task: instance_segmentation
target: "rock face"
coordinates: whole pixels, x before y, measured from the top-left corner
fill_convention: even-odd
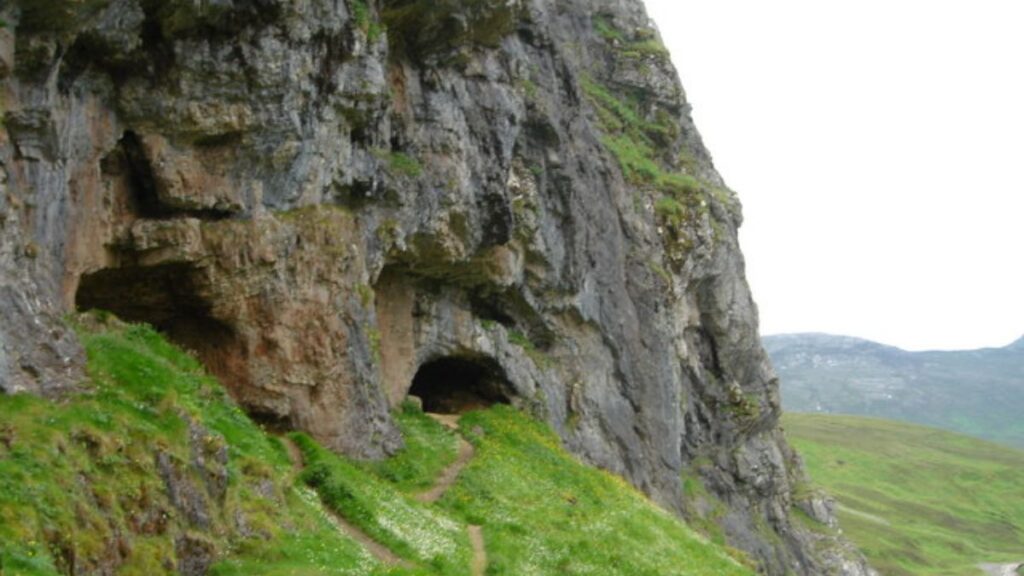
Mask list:
[[[427,366],[455,366],[445,392],[510,401],[548,421],[579,457],[624,476],[668,509],[713,520],[769,574],[868,574],[858,553],[790,521],[803,471],[778,429],[779,389],[757,335],[757,320],[736,238],[740,205],[715,171],[690,118],[683,91],[639,0],[384,0],[202,0],[25,0],[1,9],[0,62],[4,123],[0,138],[0,389],[60,396],[82,379],[83,353],[60,318],[73,309],[100,308],[153,325],[196,353],[250,413],[268,425],[306,429],[334,449],[359,457],[384,457],[402,443],[389,415]],[[701,483],[703,497],[686,497],[683,478]]]

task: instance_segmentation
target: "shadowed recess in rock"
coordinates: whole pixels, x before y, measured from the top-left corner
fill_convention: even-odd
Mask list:
[[[509,386],[503,370],[494,359],[482,356],[458,356],[438,358],[421,366],[416,375],[409,393],[422,399],[424,411],[445,414],[461,413],[476,409],[485,408],[497,403],[510,403]]]
[[[194,352],[210,372],[231,388],[248,374],[243,349],[231,327],[212,316],[210,303],[201,296],[196,271],[187,264],[170,264],[156,266],[132,266],[104,269],[82,276],[76,294],[76,307],[79,311],[98,310],[111,312],[124,321],[148,323],[177,344]]]

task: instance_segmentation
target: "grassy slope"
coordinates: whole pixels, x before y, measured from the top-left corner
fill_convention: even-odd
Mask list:
[[[843,416],[787,414],[783,420],[789,438],[803,456],[813,481],[832,493],[841,505],[839,516],[846,535],[862,549],[876,568],[886,575],[941,574],[958,575],[977,573],[977,563],[1024,560],[1024,452],[944,431],[888,421]]]
[[[457,485],[441,500],[441,505],[472,523],[483,525],[491,565],[488,574],[503,575],[557,574],[562,575],[604,574],[665,575],[700,574],[721,576],[751,574],[718,549],[616,477],[581,464],[562,449],[556,436],[544,426],[504,406],[496,406],[487,411],[466,414],[459,423],[476,449],[476,457],[460,476]]]
[[[581,464],[561,448],[556,437],[549,429],[507,406],[499,406],[465,415],[461,422],[477,451],[474,459],[437,506],[419,504],[410,497],[429,484],[428,480],[455,456],[453,435],[424,415],[408,409],[399,416],[404,433],[425,449],[409,449],[385,464],[382,479],[396,475],[403,480],[396,484],[368,479],[382,465],[356,465],[325,451],[302,434],[293,435],[309,464],[304,479],[319,491],[326,504],[400,555],[443,574],[466,574],[470,553],[464,531],[468,524],[482,525],[489,559],[489,576],[538,574],[709,575],[721,576],[750,574],[718,547],[712,545],[616,477]]]
[[[617,478],[582,465],[563,450],[549,429],[504,406],[464,417],[478,454],[452,491],[439,504],[420,504],[411,496],[427,487],[456,456],[456,436],[420,413],[407,408],[396,415],[407,440],[407,449],[384,463],[358,463],[334,455],[299,433],[293,436],[308,462],[301,476],[294,470],[280,441],[264,433],[243,414],[192,357],[171,346],[149,328],[88,319],[80,332],[88,352],[90,379],[83,394],[55,403],[24,396],[0,397],[0,574],[57,575],[68,571],[72,562],[80,572],[95,573],[102,564],[121,564],[119,574],[168,574],[176,572],[175,536],[186,532],[206,542],[219,556],[212,575],[467,575],[471,552],[466,534],[467,522],[482,525],[490,560],[489,574],[749,574],[720,552]],[[202,492],[205,477],[193,464],[196,449],[209,458],[226,449],[227,488],[222,499],[203,495],[210,521],[206,528],[195,527],[171,502],[155,456],[165,452],[183,476]],[[385,567],[332,525],[325,504],[409,562],[405,567]]]
[[[195,359],[170,346],[149,328],[119,326],[104,330],[80,331],[89,356],[90,382],[85,393],[57,404],[25,396],[0,397],[0,573],[52,575],[75,568],[86,573],[99,571],[100,565],[124,556],[120,574],[163,574],[175,572],[174,536],[191,527],[169,500],[155,458],[163,451],[183,474],[202,487],[202,479],[190,466],[189,420],[204,426],[203,449],[211,454],[228,447],[228,487],[222,504],[205,498],[210,519],[202,538],[224,554],[257,556],[270,574],[298,564],[346,567],[374,564],[354,542],[339,537],[323,514],[315,497],[294,488],[291,467],[279,444],[268,437],[228,400],[222,388],[203,373]],[[339,568],[320,571],[324,574],[354,574],[355,570]]]

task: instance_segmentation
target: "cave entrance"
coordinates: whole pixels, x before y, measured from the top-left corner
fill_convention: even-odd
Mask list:
[[[172,342],[194,352],[210,373],[218,377],[229,389],[237,386],[247,373],[245,355],[233,329],[227,324],[213,317],[211,303],[201,295],[199,270],[188,264],[169,264],[154,266],[130,266],[104,269],[81,276],[76,295],[76,308],[80,311],[95,309],[111,312],[126,322],[147,322]]]
[[[451,356],[433,360],[421,366],[414,378],[408,394],[419,397],[422,401],[424,411],[443,414],[460,414],[471,410],[486,408],[497,403],[509,403],[510,399],[508,382],[503,369],[494,359],[483,356]]]

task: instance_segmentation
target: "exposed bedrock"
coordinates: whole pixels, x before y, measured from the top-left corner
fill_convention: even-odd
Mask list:
[[[2,4],[0,36],[0,390],[59,396],[82,382],[83,353],[62,318],[76,309],[98,308],[153,325],[196,354],[253,416],[268,426],[304,429],[334,449],[359,458],[383,458],[402,444],[389,414],[411,391],[438,409],[457,410],[508,401],[549,422],[580,458],[622,475],[665,507],[695,520],[715,523],[770,574],[867,574],[857,551],[795,523],[791,511],[800,506],[820,522],[833,523],[829,507],[800,489],[804,472],[778,429],[778,387],[757,335],[757,313],[746,283],[736,234],[740,205],[716,172],[692,122],[682,89],[639,0],[407,1],[22,0]]]

